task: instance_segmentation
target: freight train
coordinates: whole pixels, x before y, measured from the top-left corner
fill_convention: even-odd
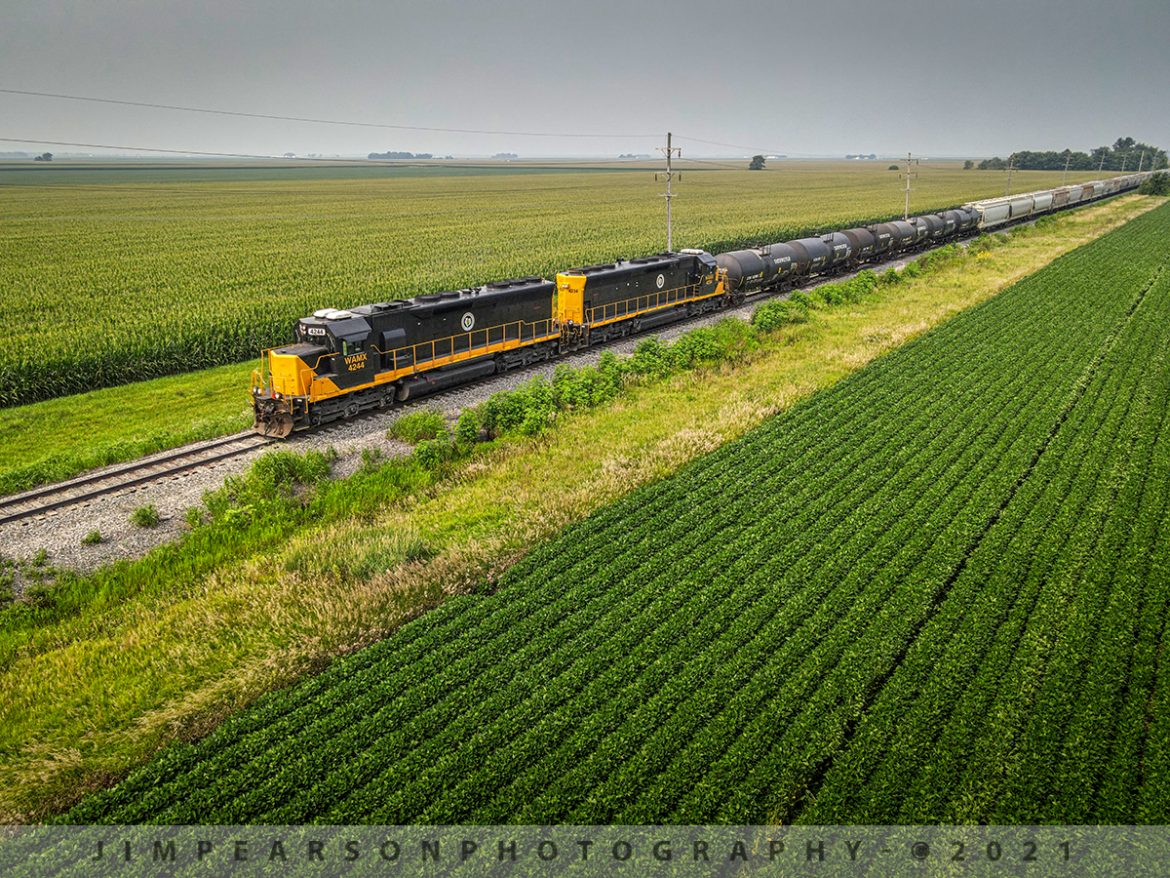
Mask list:
[[[253,373],[252,395],[256,432],[277,438],[404,401],[693,316],[739,304],[749,295],[782,291],[818,277],[854,270],[864,264],[1137,188],[1147,173],[969,203],[951,210],[715,255],[694,248],[566,270],[551,280],[535,276],[494,282],[477,287],[343,309],[323,309],[295,323],[293,343],[262,352],[260,368]]]

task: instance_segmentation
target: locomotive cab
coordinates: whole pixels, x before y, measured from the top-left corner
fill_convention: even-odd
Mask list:
[[[369,344],[370,326],[364,319],[343,311],[323,310],[296,323],[294,344],[267,351],[262,360],[261,370],[253,375],[253,402],[256,429],[263,434],[284,437],[308,419],[309,403],[319,398],[338,395],[348,389],[371,382],[378,368],[379,358],[376,348]]]
[[[298,322],[295,332],[297,344],[270,351],[269,368],[273,377],[272,388],[288,395],[309,395],[313,393],[312,382],[326,378],[331,384],[317,388],[318,394],[330,394],[339,389],[352,387],[369,381],[377,368],[379,356],[376,346],[370,344],[371,331],[368,321],[349,312],[325,310]]]
[[[335,313],[333,317],[325,319],[325,336],[330,354],[327,360],[323,358],[315,372],[319,378],[328,377],[334,386],[322,389],[331,394],[337,389],[343,390],[369,383],[378,369],[379,353],[375,345],[370,344],[371,329],[369,324],[364,318]]]

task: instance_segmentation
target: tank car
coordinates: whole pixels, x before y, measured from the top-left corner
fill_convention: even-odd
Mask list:
[[[877,240],[874,232],[866,228],[847,229],[840,233],[848,239],[852,247],[852,254],[851,258],[854,265],[860,264],[870,260],[877,252]]]

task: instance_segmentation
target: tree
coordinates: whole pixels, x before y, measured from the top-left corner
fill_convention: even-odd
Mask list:
[[[892,164],[888,166],[888,170],[896,171],[900,170],[899,166],[896,164]]]
[[[1123,137],[1116,140],[1113,146],[1099,146],[1088,153],[1066,149],[1062,151],[1020,151],[1013,153],[1012,167],[1021,170],[1050,170],[1097,171],[1137,170],[1139,164],[1143,170],[1156,170],[1167,166],[1168,160],[1166,150],[1138,141],[1131,137]],[[1006,161],[996,157],[979,163],[978,169],[1003,170],[1006,166]]]
[[[974,168],[974,162],[971,160],[965,160],[963,168],[965,170],[969,170]]]
[[[762,155],[754,155],[748,167],[749,170],[760,170],[765,169],[765,157]]]
[[[373,160],[398,160],[421,159],[431,159],[433,155],[429,153],[414,153],[407,151],[395,151],[391,150],[382,153],[372,152],[367,155],[368,159]]]
[[[1155,174],[1143,182],[1139,189],[1139,193],[1160,196],[1170,195],[1170,174],[1164,171]]]
[[[53,153],[46,152],[35,157],[33,161],[48,162],[53,161]]]

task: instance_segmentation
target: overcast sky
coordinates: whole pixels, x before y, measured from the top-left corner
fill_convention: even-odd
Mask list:
[[[1170,2],[1166,0],[823,0],[816,2],[560,0],[272,0],[6,1],[0,31],[0,87],[118,99],[400,125],[564,133],[551,137],[400,131],[225,117],[0,94],[1,136],[225,152],[355,154],[392,149],[442,154],[607,155],[650,152],[671,129],[688,154],[903,152],[942,156],[1005,154],[1015,149],[1090,148],[1123,135],[1170,147],[1166,86],[1170,78]],[[37,142],[0,145],[0,150],[37,148]],[[694,138],[740,145],[748,150],[698,143]]]

